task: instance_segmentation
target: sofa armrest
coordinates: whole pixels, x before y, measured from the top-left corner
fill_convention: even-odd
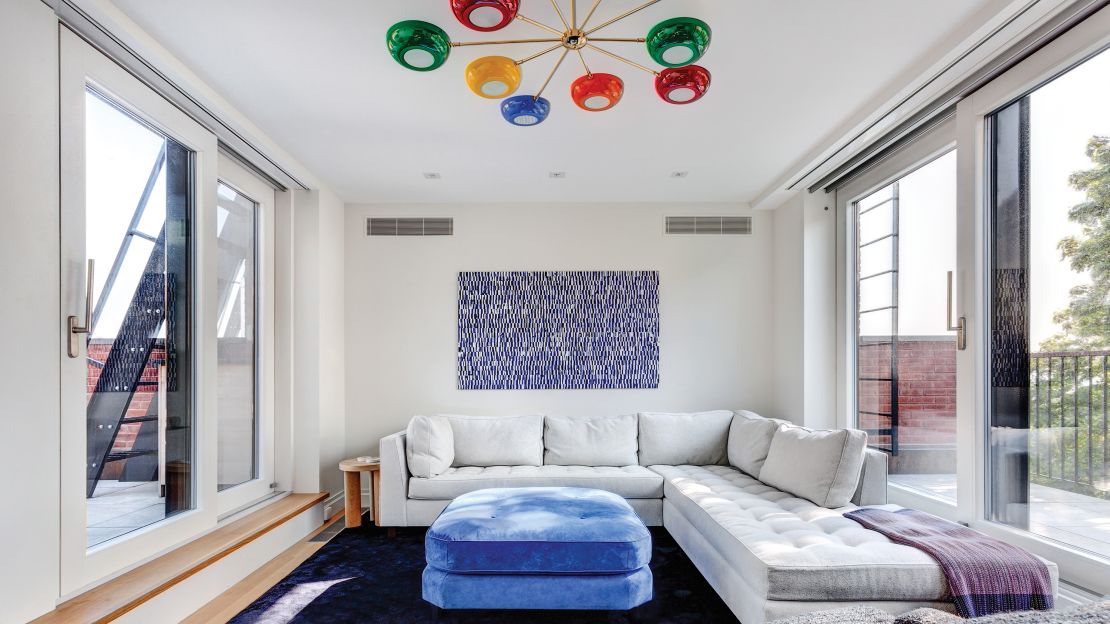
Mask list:
[[[853,503],[860,506],[887,504],[888,455],[878,450],[868,447],[865,451],[864,465],[861,471],[860,481],[856,492],[852,499]]]
[[[406,435],[404,431],[380,439],[381,475],[379,501],[380,506],[379,513],[382,526],[391,527],[407,527],[407,496],[408,482],[410,475],[407,467],[406,450]]]

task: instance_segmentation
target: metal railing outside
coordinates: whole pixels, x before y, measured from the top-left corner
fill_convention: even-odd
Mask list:
[[[1073,351],[1069,352],[1045,352],[1031,354],[1029,471],[1032,482],[1110,500],[1110,419],[1108,415],[1110,396],[1110,351]]]

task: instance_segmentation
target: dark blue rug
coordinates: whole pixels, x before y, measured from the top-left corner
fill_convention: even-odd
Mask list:
[[[433,608],[421,599],[421,574],[424,567],[424,529],[398,529],[395,538],[388,537],[386,531],[365,523],[363,527],[343,530],[314,555],[232,620],[233,624],[271,624],[408,623],[437,621]],[[736,623],[736,619],[664,528],[653,528],[653,557],[651,565],[655,582],[655,600],[632,612],[449,611],[440,613],[438,621],[465,624],[580,623],[670,623],[683,624]]]

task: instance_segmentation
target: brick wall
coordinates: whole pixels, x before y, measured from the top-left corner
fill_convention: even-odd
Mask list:
[[[946,337],[905,337],[898,341],[898,362],[899,446],[928,445],[951,445],[955,443],[956,385],[956,356],[955,339]],[[861,340],[857,369],[861,378],[890,378],[890,344],[876,344],[887,339],[876,339]],[[859,385],[860,411],[889,413],[891,407],[889,382],[861,381]],[[885,428],[890,425],[888,419],[860,413],[861,428]],[[879,443],[890,443],[886,437],[876,438]]]
[[[106,361],[113,345],[110,341],[106,342],[93,340],[88,346],[87,397],[91,397],[96,387],[102,368],[96,362],[102,363]],[[151,403],[157,400],[156,387],[143,385],[136,391],[129,406],[127,418],[146,416]],[[113,446],[113,452],[131,450],[142,423],[121,425]],[[158,378],[158,364],[165,359],[164,349],[156,348],[142,376],[143,382],[156,382]],[[101,479],[110,480],[118,479],[126,461],[109,462],[104,468]]]

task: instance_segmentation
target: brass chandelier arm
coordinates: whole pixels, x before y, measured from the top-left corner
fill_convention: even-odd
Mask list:
[[[624,19],[661,1],[662,0],[650,0],[650,1],[615,17],[587,31],[586,34],[588,35]]]
[[[564,48],[563,54],[561,56],[537,93],[533,97],[534,101],[537,101],[545,90],[567,56],[570,52],[570,48]]]
[[[550,0],[550,1],[558,16],[561,23],[562,23],[566,30],[570,30],[571,28],[570,24],[566,20],[560,8],[559,8],[557,0]]]
[[[464,42],[450,42],[450,47],[466,47],[471,46],[494,45],[519,44],[532,43],[544,43],[561,42],[563,39],[551,38],[539,38],[535,39],[526,39],[508,40],[486,41]]]
[[[532,55],[516,61],[517,66],[522,65],[532,60],[536,59],[545,55],[553,51],[565,47],[560,43],[556,45],[539,52]]]
[[[623,42],[642,43],[646,42],[646,38],[590,38],[589,41],[606,42]]]
[[[592,77],[593,75],[591,70],[583,54],[581,49],[577,49],[576,52],[586,73],[586,75]]]
[[[587,47],[593,50],[634,67],[657,76],[660,74],[652,69],[621,56],[591,44],[587,43]]]
[[[552,33],[561,37],[565,34],[565,33],[556,29],[526,17],[520,14],[515,18]]]
[[[603,0],[596,0],[583,21],[580,28],[584,30],[595,12],[600,5]]]

